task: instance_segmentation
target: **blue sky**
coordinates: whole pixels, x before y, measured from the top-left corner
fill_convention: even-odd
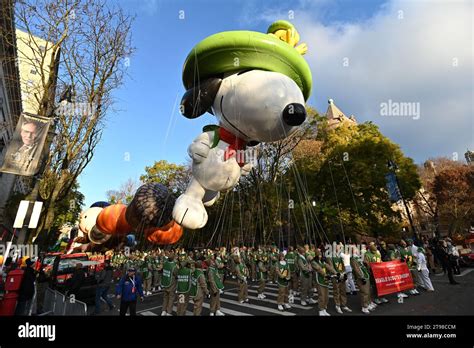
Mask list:
[[[103,136],[92,161],[79,178],[81,192],[86,196],[86,207],[96,201],[105,199],[105,192],[110,189],[116,189],[129,178],[136,179],[144,172],[144,167],[162,159],[183,164],[187,159],[187,146],[200,132],[203,125],[216,122],[210,114],[191,121],[179,115],[178,105],[184,90],[181,81],[182,65],[188,53],[197,42],[214,33],[229,30],[252,30],[265,32],[271,21],[288,18],[289,13],[295,16],[291,20],[300,32],[302,42],[307,42],[309,47],[307,58],[313,71],[314,87],[309,103],[324,113],[330,96],[347,115],[354,114],[360,122],[371,120],[380,125],[382,132],[401,145],[406,154],[419,162],[429,157],[458,153],[461,160],[467,146],[473,147],[472,101],[465,97],[472,92],[472,81],[466,80],[466,72],[472,76],[472,56],[454,39],[447,43],[436,32],[431,38],[433,49],[426,47],[422,50],[416,39],[422,24],[425,36],[437,28],[423,24],[450,10],[465,13],[467,3],[457,6],[442,4],[427,7],[427,1],[293,1],[227,1],[217,0],[185,1],[123,0],[119,3],[129,12],[136,15],[132,35],[133,45],[136,49],[128,67],[129,77],[122,88],[115,93],[116,100],[115,111],[110,111]],[[378,114],[380,103],[389,99],[420,102],[423,117],[419,121],[381,118]],[[469,20],[450,22],[446,18],[445,28],[451,36],[457,38]],[[445,62],[433,61],[433,54],[442,44],[452,52]],[[448,116],[461,124],[453,129],[442,127]],[[414,135],[433,126],[424,139],[414,141]],[[352,64],[348,69],[339,64],[347,56]],[[431,78],[443,78],[439,86],[433,85]],[[459,64],[454,71],[450,65],[455,57]],[[413,58],[407,61],[406,49],[412,50]],[[458,143],[451,146],[445,142],[458,138]],[[452,94],[452,89],[462,87],[459,92]],[[438,63],[448,65],[440,71]],[[435,77],[444,72],[449,77]],[[420,52],[413,51],[413,47],[420,48]],[[432,144],[427,137],[436,139]],[[378,53],[386,49],[387,55]]]

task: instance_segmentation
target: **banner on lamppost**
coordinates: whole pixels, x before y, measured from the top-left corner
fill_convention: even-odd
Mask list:
[[[386,181],[386,187],[391,201],[396,202],[400,201],[402,199],[396,178],[395,173],[391,172],[389,172],[389,173],[385,175]]]
[[[36,228],[39,220],[43,203],[38,201],[34,202],[26,201],[27,200],[22,200],[19,205],[14,223],[12,228],[20,229],[27,225],[31,229]],[[32,207],[32,211],[28,222],[25,223],[25,220],[27,217],[28,210]]]
[[[409,269],[406,263],[398,260],[375,263],[370,264],[371,269],[374,277],[378,296],[382,296],[407,290],[414,288],[413,280]]]
[[[32,176],[37,172],[41,159],[42,150],[48,134],[49,127],[51,122],[51,118],[35,115],[23,113],[20,116],[16,129],[11,141],[8,146],[0,171],[2,172],[25,176]]]

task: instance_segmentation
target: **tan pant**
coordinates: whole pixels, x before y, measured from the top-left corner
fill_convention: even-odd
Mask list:
[[[158,271],[153,271],[153,287],[157,287],[160,286],[161,281],[161,277],[162,273]]]
[[[175,285],[164,289],[163,300],[163,311],[165,311],[169,314],[172,314],[175,292],[176,285]]]
[[[143,280],[143,289],[146,293],[147,292],[151,291],[152,282],[152,278],[150,277],[148,278]]]
[[[252,263],[250,264],[251,268],[250,266],[251,275],[251,279],[254,280],[257,278],[256,268],[256,264],[254,263]]]
[[[269,280],[273,282],[276,282],[277,276],[276,270],[276,266],[272,266],[270,269],[269,276]]]
[[[189,294],[177,294],[177,315],[180,316],[185,316],[190,297]]]
[[[289,285],[289,289],[295,291],[295,292],[298,291],[298,277],[296,273],[297,272],[292,272],[291,275],[291,277]]]
[[[316,282],[316,286],[318,294],[318,306],[320,311],[328,309],[327,308],[327,307],[329,299],[329,291],[328,287],[326,287],[322,286],[317,283]]]
[[[301,286],[301,301],[305,301],[308,299],[310,290],[312,285],[311,284],[311,277],[306,277],[303,275],[300,276]]]
[[[283,286],[279,285],[277,301],[278,306],[279,305],[283,305],[284,303],[288,303],[288,299],[289,287],[287,286]]]
[[[414,288],[415,289],[417,288],[418,282],[418,275],[416,270],[412,269],[410,269],[410,272],[412,277]]]
[[[341,281],[339,284],[336,280],[333,280],[333,295],[336,306],[342,306],[342,307],[346,306],[347,302],[346,288],[345,281]]]
[[[247,299],[248,295],[248,286],[246,282],[239,282],[239,286],[238,301],[243,301]]]
[[[194,302],[193,311],[194,316],[200,316],[202,311],[202,307],[204,299],[204,296],[200,296],[193,299]]]
[[[258,294],[262,294],[263,293],[265,289],[266,281],[264,279],[260,279],[259,281]]]
[[[357,284],[359,288],[359,295],[361,299],[361,304],[362,308],[366,308],[371,302],[370,293],[370,285],[368,280],[366,283],[367,284],[363,284],[361,280],[357,278]]]
[[[373,277],[373,276],[371,273],[369,284],[370,294],[370,298],[373,299],[378,298],[378,297],[375,280]]]
[[[215,313],[218,310],[220,310],[220,293],[218,292],[215,294],[211,294],[210,301],[210,311],[211,313]]]

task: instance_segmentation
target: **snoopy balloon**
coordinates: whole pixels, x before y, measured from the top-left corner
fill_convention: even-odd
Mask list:
[[[192,229],[202,228],[207,222],[208,217],[205,206],[210,206],[219,198],[219,193],[232,189],[238,182],[241,176],[249,174],[253,166],[248,158],[246,149],[261,142],[271,142],[283,139],[291,135],[306,119],[305,101],[311,96],[312,76],[308,65],[302,55],[308,50],[305,44],[297,45],[300,36],[293,25],[286,21],[277,21],[268,28],[267,34],[250,31],[231,31],[218,33],[203,40],[194,47],[186,59],[183,70],[183,82],[186,90],[181,103],[181,113],[188,118],[196,118],[208,112],[214,115],[219,121],[219,125],[209,125],[204,127],[203,131],[188,148],[188,153],[192,159],[192,179],[186,190],[177,200],[173,209],[173,219],[184,227]]]

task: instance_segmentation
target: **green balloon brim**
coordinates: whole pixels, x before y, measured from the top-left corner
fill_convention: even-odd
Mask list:
[[[191,51],[187,57],[183,67],[183,83],[186,89],[190,89],[203,79],[225,73],[250,69],[257,69],[282,73],[294,80],[301,90],[306,101],[311,94],[312,84],[312,74],[307,62],[297,50],[285,42],[271,35],[250,31],[229,31],[215,34],[208,37],[197,44]]]

